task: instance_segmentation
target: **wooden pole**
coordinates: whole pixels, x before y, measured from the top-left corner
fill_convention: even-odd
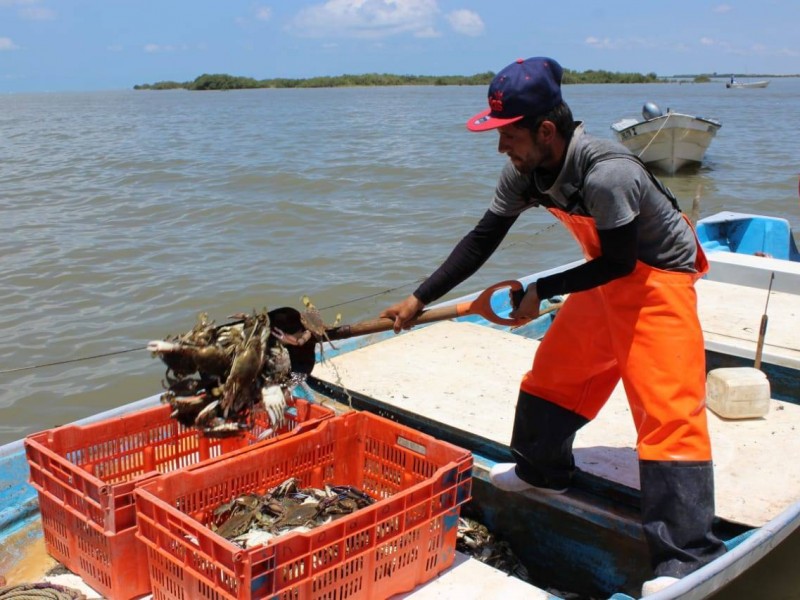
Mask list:
[[[767,310],[773,281],[774,279],[774,273],[772,271],[768,288],[768,293],[765,308],[761,320],[756,350],[755,361],[754,366],[756,369],[760,369],[763,349],[768,320]]]
[[[702,188],[702,184],[698,184],[695,196],[694,195],[690,216],[690,221],[693,227],[696,227],[697,222],[699,218],[700,212],[700,205]]]

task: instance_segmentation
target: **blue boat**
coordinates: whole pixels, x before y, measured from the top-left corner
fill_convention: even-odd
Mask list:
[[[788,220],[777,217],[769,217],[728,211],[724,211],[700,220],[697,225],[697,236],[707,253],[724,252],[763,257],[771,257],[777,259],[796,262],[800,261],[800,255]]]
[[[489,483],[488,472],[495,463],[511,460],[508,442],[519,376],[557,312],[558,298],[543,304],[548,311],[533,322],[512,330],[472,314],[423,326],[396,336],[390,332],[372,334],[324,345],[315,368],[302,392],[308,399],[345,409],[370,411],[471,451],[474,458],[472,500],[462,508],[462,514],[475,517],[511,546],[529,572],[529,582],[510,577],[460,553],[452,566],[433,580],[399,597],[416,600],[437,597],[485,598],[490,597],[638,599],[642,582],[652,576],[640,523],[634,428],[626,413],[624,390],[616,393],[599,418],[579,434],[575,450],[579,471],[574,487],[561,496],[500,492]],[[736,420],[709,414],[717,487],[717,517],[714,530],[730,550],[713,562],[649,598],[655,600],[708,598],[723,591],[736,589],[737,582],[790,536],[800,536],[800,467],[784,459],[800,427],[800,345],[793,337],[799,329],[800,263],[795,240],[785,220],[723,212],[700,221],[696,230],[712,264],[710,274],[698,283],[699,307],[706,339],[708,369],[751,366],[758,353],[771,387],[770,412],[762,418]],[[22,440],[0,447],[0,573],[8,585],[43,578],[52,565],[42,553],[42,529],[36,490],[28,484],[29,472]],[[97,422],[159,404],[158,394],[77,423]],[[491,299],[493,312],[504,317],[510,309],[507,294],[497,293]],[[768,310],[770,324],[765,336],[759,334],[759,321]],[[448,306],[476,299],[477,292],[441,304]],[[523,284],[537,280],[544,272],[519,277]]]

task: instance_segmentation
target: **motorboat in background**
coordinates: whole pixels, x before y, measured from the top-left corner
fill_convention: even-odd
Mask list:
[[[712,140],[722,125],[719,120],[674,112],[668,108],[665,115],[655,103],[646,102],[642,110],[643,121],[633,118],[624,118],[610,125],[618,140],[641,159],[644,163],[672,176],[680,169],[687,166],[700,164]]]
[[[769,85],[769,80],[765,80],[745,82],[741,82],[737,81],[732,77],[730,82],[726,82],[726,88],[765,88]]]

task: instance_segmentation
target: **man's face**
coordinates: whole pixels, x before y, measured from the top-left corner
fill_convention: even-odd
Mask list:
[[[530,129],[511,124],[498,128],[499,138],[498,151],[508,156],[519,172],[529,174],[535,169],[541,167],[548,167],[553,161],[553,155],[552,148],[541,140],[539,135],[541,128],[534,134]]]

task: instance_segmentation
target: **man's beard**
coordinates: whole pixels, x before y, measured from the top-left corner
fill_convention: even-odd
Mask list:
[[[553,165],[554,161],[554,154],[551,147],[543,145],[537,145],[539,160],[535,163],[532,161],[524,161],[516,169],[523,174],[529,175],[537,171],[550,171],[555,169],[549,165]]]

